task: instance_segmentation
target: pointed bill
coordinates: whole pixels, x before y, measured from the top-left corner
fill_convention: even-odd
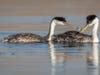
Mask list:
[[[65,21],[65,25],[69,26],[76,29],[79,29],[79,27],[75,25],[70,24],[66,22]]]
[[[82,28],[81,28],[80,32],[84,32],[88,27],[88,25],[86,25]]]

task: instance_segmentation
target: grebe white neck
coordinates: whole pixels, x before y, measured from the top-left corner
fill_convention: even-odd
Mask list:
[[[53,34],[54,36],[54,31],[56,24],[54,19],[51,23],[49,31],[49,36],[48,41],[51,41],[52,39]]]
[[[94,26],[93,27],[92,35],[93,39],[93,42],[99,42],[99,39],[97,35],[99,24],[99,20],[100,19],[96,18],[95,19],[93,22]]]

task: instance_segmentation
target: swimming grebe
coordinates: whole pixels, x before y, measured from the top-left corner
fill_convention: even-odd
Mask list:
[[[53,41],[60,42],[83,42],[81,43],[86,42],[99,42],[97,34],[97,32],[99,24],[99,20],[97,16],[95,15],[91,15],[87,16],[87,25],[83,27],[80,31],[81,32],[75,31],[69,31],[62,34],[55,35],[54,37],[57,37],[53,39]],[[91,26],[94,25],[92,33],[92,37],[91,35],[83,34],[82,32],[87,29],[87,27]]]
[[[95,15],[89,15],[87,18],[87,25],[86,25],[82,28],[80,32],[82,32],[88,28],[89,27],[93,26],[92,34],[90,38],[88,38],[92,40],[88,42],[99,42],[99,39],[97,35],[99,24],[99,20],[97,16]],[[86,36],[88,36],[87,33]]]
[[[31,33],[20,33],[12,35],[8,35],[10,36],[4,38],[3,41],[3,42],[16,43],[26,43],[37,42],[50,41],[51,41],[52,37],[54,34],[54,30],[56,25],[66,25],[66,21],[65,18],[61,17],[54,17],[51,21],[48,35],[44,37],[42,37],[39,35]]]

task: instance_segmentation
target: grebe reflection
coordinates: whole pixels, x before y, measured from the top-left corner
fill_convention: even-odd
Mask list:
[[[59,66],[63,66],[63,65],[65,61],[66,56],[64,52],[57,52],[55,48],[53,43],[51,42],[49,42],[51,53],[50,51],[51,58],[51,62],[53,66],[56,66],[56,64],[59,64]]]
[[[51,67],[51,71],[52,75],[63,75],[61,74],[65,75],[70,73],[67,73],[71,70],[72,70],[74,69],[71,69],[72,67],[74,67],[72,68],[80,66],[78,64],[76,64],[81,62],[77,62],[81,59],[81,54],[78,53],[78,55],[75,51],[75,53],[71,51],[69,53],[69,47],[67,48],[68,47],[63,47],[63,44],[55,44],[52,42],[48,42],[49,44],[50,49],[50,53]],[[71,67],[70,70],[69,68],[69,67]],[[78,65],[78,66],[75,66],[77,65]]]
[[[93,48],[92,52],[88,52],[86,58],[87,56],[87,65],[88,75],[99,75],[99,54],[98,43],[93,43],[93,45],[92,50]]]
[[[49,42],[50,48],[51,53],[50,51],[51,67],[52,65],[51,69],[52,75],[62,75],[58,73],[67,74],[68,74],[69,70],[72,70],[72,72],[75,71],[70,68],[74,68],[75,70],[75,67],[79,69],[80,68],[82,68],[80,71],[85,68],[87,70],[87,74],[90,75],[98,75],[99,71],[98,66],[99,68],[99,55],[98,48],[98,44],[96,43],[88,44],[91,46],[93,44],[92,48],[93,50],[89,52],[84,53],[86,54],[82,53],[85,52],[83,51],[82,52],[81,54],[80,52],[82,51],[77,52],[79,53],[73,53],[73,52],[74,51],[70,51],[72,52],[71,54],[69,51],[70,50],[66,50],[70,48],[68,47],[64,48],[62,49],[64,50],[59,52],[59,49],[60,47],[55,44],[54,44],[51,42]],[[85,54],[85,58],[84,60],[84,56]],[[81,50],[85,50],[83,49],[81,49]],[[83,48],[85,47],[80,47]],[[67,51],[68,51],[69,52],[65,52]],[[57,48],[58,46],[59,48]],[[75,46],[74,48],[76,48]]]
[[[51,66],[52,66],[51,71],[52,74],[50,75],[57,75],[59,74],[57,73],[61,73],[59,75],[63,74],[67,73],[66,72],[65,69],[65,65],[66,59],[65,61],[66,57],[66,54],[63,52],[56,52],[56,48],[55,48],[53,43],[51,42],[49,42],[50,52]],[[61,72],[59,72],[59,71],[60,71]]]
[[[90,66],[93,67],[97,67],[95,68],[99,67],[99,54],[98,47],[98,43],[93,43],[93,47],[92,50],[93,48],[92,52],[88,52],[87,55],[87,63],[90,68]]]

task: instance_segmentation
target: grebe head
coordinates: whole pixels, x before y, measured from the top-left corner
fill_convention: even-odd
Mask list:
[[[87,28],[98,24],[99,22],[99,20],[97,16],[95,15],[91,15],[87,16],[86,20],[87,18],[87,24],[82,28],[80,32],[82,32],[86,30]]]
[[[63,17],[54,17],[52,20],[52,22],[56,23],[54,24],[57,25],[66,25],[66,19]]]
[[[66,19],[63,17],[54,17],[51,21],[49,29],[49,32],[47,36],[49,38],[46,40],[51,41],[52,39],[53,34],[54,36],[54,30],[56,25],[66,25]]]
[[[95,15],[91,15],[87,16],[87,24],[90,26],[97,24],[99,20],[97,16]]]

